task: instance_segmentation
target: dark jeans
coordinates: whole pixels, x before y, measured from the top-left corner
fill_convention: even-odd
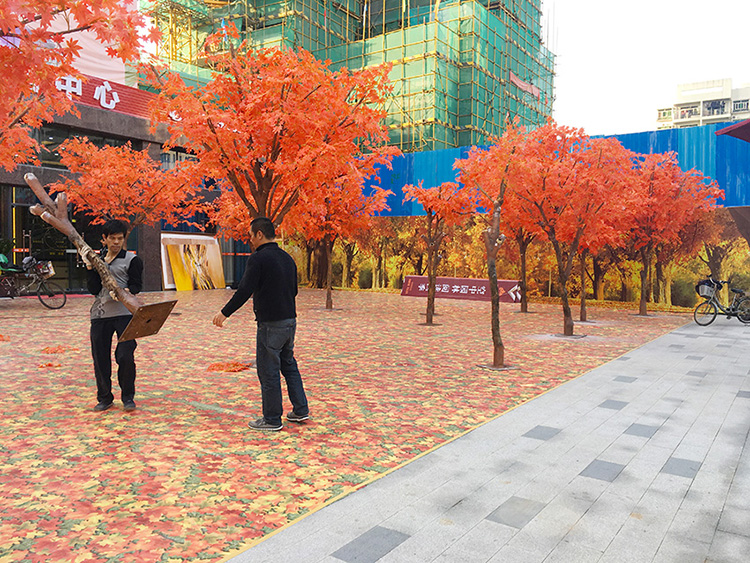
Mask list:
[[[130,315],[98,319],[91,319],[91,345],[97,389],[97,401],[103,403],[111,403],[114,399],[111,388],[112,364],[111,358],[112,338],[115,333],[120,336],[132,318]],[[123,343],[118,343],[115,350],[115,359],[118,365],[118,380],[121,391],[121,397],[123,401],[133,400],[135,393],[136,365],[134,359],[134,354],[137,344],[134,339]]]
[[[257,322],[256,364],[258,377],[261,385],[263,416],[269,424],[280,424],[283,411],[280,373],[284,376],[290,401],[296,414],[301,415],[309,415],[309,409],[300,373],[293,352],[296,327],[296,318],[266,322]]]

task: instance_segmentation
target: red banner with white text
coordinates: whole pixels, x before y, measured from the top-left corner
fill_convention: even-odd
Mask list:
[[[490,292],[489,279],[481,279],[445,277],[436,277],[436,298],[441,298],[490,301],[491,297]],[[406,276],[401,292],[401,296],[426,297],[428,292],[428,278],[424,276]],[[521,296],[519,281],[515,280],[498,280],[498,286],[500,297],[500,302],[520,302]]]

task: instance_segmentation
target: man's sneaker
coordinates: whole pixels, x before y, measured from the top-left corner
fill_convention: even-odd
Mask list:
[[[105,411],[112,407],[113,403],[111,402],[108,403],[100,402],[93,408],[93,410],[98,412]]]
[[[283,427],[282,423],[274,424],[270,424],[262,417],[256,420],[255,420],[248,423],[249,428],[256,430],[273,431],[280,431]]]
[[[124,401],[123,403],[124,407],[124,411],[129,412],[136,410],[136,405],[134,401],[132,400],[128,400],[130,401]]]
[[[309,419],[309,414],[305,415],[299,415],[293,412],[293,411],[288,413],[286,417],[290,422],[294,422],[299,423],[305,421]]]

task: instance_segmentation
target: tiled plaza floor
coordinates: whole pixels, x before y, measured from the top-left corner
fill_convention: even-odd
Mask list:
[[[0,300],[0,404],[5,415],[0,429],[0,561],[130,562],[218,560],[242,551],[271,532],[525,402],[686,323],[686,315],[662,314],[640,319],[631,310],[589,309],[590,323],[577,325],[578,339],[559,338],[562,318],[559,306],[532,305],[533,314],[517,314],[517,305],[502,305],[501,314],[507,361],[518,368],[501,373],[476,367],[491,360],[488,303],[438,301],[438,326],[422,326],[424,300],[369,292],[336,292],[334,311],[325,311],[322,291],[300,291],[297,354],[310,399],[313,419],[306,425],[287,425],[281,433],[263,434],[248,430],[245,423],[259,415],[260,397],[255,371],[217,372],[207,368],[217,362],[251,362],[254,355],[255,327],[249,306],[237,313],[221,330],[210,325],[211,317],[231,295],[227,290],[178,294],[179,304],[159,335],[138,341],[137,412],[124,413],[118,400],[110,411],[94,414],[95,390],[88,344],[88,297],[71,297],[63,310],[47,311],[34,299]],[[175,297],[175,293],[146,295],[149,301]]]

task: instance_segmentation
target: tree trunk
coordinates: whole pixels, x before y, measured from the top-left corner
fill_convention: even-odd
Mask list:
[[[564,319],[563,334],[566,336],[572,336],[574,333],[574,323],[572,319],[572,314],[569,302],[569,295],[567,286],[568,276],[566,276],[562,264],[562,255],[557,249],[556,252],[560,254],[558,258],[558,269],[559,281],[561,286],[560,289]]]
[[[333,309],[332,294],[332,280],[333,276],[332,259],[332,252],[334,241],[332,240],[324,239],[327,269],[326,267],[326,309]]]
[[[601,265],[601,261],[595,257],[592,258],[594,276],[593,285],[594,299],[600,301],[604,300],[604,276],[606,272],[603,269]]]
[[[650,248],[644,247],[640,251],[642,262],[642,267],[640,275],[641,283],[641,294],[639,306],[639,315],[644,316],[648,316],[647,307],[647,301],[650,290],[650,281],[651,255]]]
[[[672,305],[672,295],[671,291],[672,279],[672,265],[670,264],[664,267],[665,280],[664,284],[665,288],[665,301],[668,305]]]
[[[527,250],[530,242],[524,237],[520,237],[516,240],[519,246],[521,267],[521,279],[520,283],[521,297],[521,313],[528,313],[527,279]]]
[[[427,268],[428,274],[428,290],[426,314],[426,325],[433,325],[433,321],[435,310],[436,278],[436,249],[432,248],[428,248]]]
[[[487,256],[487,267],[491,298],[491,321],[493,345],[493,367],[499,368],[504,367],[504,347],[500,331],[499,322],[499,292],[497,284],[496,255],[504,240],[499,231],[500,214],[501,210],[499,205],[496,205],[494,211],[490,229],[484,233],[484,239]]]
[[[582,322],[587,321],[586,298],[586,258],[589,251],[585,250],[580,255],[580,271],[581,285],[580,308],[580,313],[579,317]]]
[[[352,242],[343,244],[345,259],[343,281],[343,286],[347,288],[351,287],[353,282],[353,273],[352,269],[354,257],[356,254],[356,243]]]
[[[663,263],[659,260],[657,260],[655,265],[656,281],[656,290],[655,288],[656,302],[659,303],[667,303],[666,298],[666,293],[665,274],[664,267]]]
[[[310,244],[306,239],[305,243],[306,261],[306,281],[308,285],[312,285],[312,259],[315,246]]]
[[[313,257],[312,278],[310,281],[310,286],[314,288],[326,288],[326,281],[328,264],[328,260],[325,242],[322,240],[315,243]]]

